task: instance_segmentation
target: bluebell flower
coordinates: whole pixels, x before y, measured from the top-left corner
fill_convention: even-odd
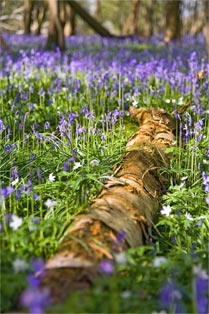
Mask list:
[[[181,293],[174,282],[168,282],[164,284],[160,291],[160,302],[161,306],[165,309],[171,310],[172,308],[172,313],[181,314],[179,313],[184,313],[183,310],[182,303],[181,305],[182,295]]]
[[[202,173],[202,180],[205,192],[208,193],[209,193],[209,174],[208,176],[204,170]]]
[[[46,121],[44,125],[44,129],[46,130],[50,128],[50,122]]]
[[[5,129],[6,129],[4,123],[2,119],[0,119],[0,134],[2,134]]]
[[[49,290],[45,288],[36,288],[28,287],[22,294],[20,300],[21,305],[27,308],[28,309],[30,314],[44,314],[44,309],[50,305],[50,297]]]
[[[113,261],[109,259],[104,259],[106,260],[101,261],[99,265],[100,270],[104,273],[109,275],[114,273],[115,267],[114,268],[114,263]]]
[[[1,193],[3,197],[7,197],[14,192],[14,188],[12,186],[8,186],[4,188],[2,188]]]
[[[195,278],[195,288],[196,300],[196,304],[198,312],[198,314],[203,314],[208,313],[209,307],[209,298],[208,291],[209,285],[209,277],[205,270],[203,269],[202,269],[201,265],[196,265],[198,266],[194,266],[193,270]]]

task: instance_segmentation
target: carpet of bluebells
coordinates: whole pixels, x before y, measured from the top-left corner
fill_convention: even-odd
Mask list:
[[[120,39],[106,39],[94,36],[90,37],[75,36],[68,39],[66,52],[44,50],[45,37],[30,37],[3,34],[12,51],[1,51],[0,98],[0,192],[1,222],[0,226],[1,244],[1,308],[3,312],[23,310],[33,313],[193,313],[208,314],[209,260],[209,207],[209,64],[206,57],[204,37],[200,35],[194,38],[183,37],[181,47],[172,42],[169,46],[163,45],[160,35],[147,41],[136,38]],[[121,160],[127,140],[139,128],[129,116],[128,109],[131,104],[137,107],[159,107],[171,112],[184,106],[189,100],[192,104],[183,115],[175,114],[180,127],[178,143],[168,150],[171,157],[170,169],[161,169],[170,179],[153,231],[153,244],[130,249],[125,253],[116,254],[114,262],[105,260],[100,265],[104,275],[99,278],[93,288],[87,291],[72,293],[66,303],[55,307],[50,307],[50,291],[41,288],[35,273],[44,269],[44,261],[55,252],[66,230],[76,215],[83,210],[101,188],[106,176],[111,175],[113,167]]]

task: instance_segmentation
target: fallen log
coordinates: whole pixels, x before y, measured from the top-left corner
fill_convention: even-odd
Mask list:
[[[99,272],[98,264],[104,259],[114,259],[114,251],[123,251],[130,247],[136,247],[151,242],[152,238],[151,230],[153,223],[153,218],[160,206],[161,197],[165,192],[165,183],[167,180],[166,176],[159,172],[160,168],[169,166],[169,159],[164,150],[175,142],[176,120],[169,115],[165,110],[155,108],[151,109],[143,108],[137,109],[130,106],[130,115],[138,120],[140,125],[138,132],[131,137],[128,141],[124,157],[121,163],[114,169],[114,173],[107,179],[100,193],[93,201],[83,214],[78,215],[71,227],[66,233],[56,254],[46,262],[44,275],[41,279],[42,285],[49,288],[53,302],[58,303],[63,302],[72,290],[90,287]],[[117,242],[117,235],[123,233],[124,235],[122,241]]]

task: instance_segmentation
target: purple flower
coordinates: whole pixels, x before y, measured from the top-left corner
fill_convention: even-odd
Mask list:
[[[44,125],[45,130],[46,130],[50,128],[50,122],[46,121]]]
[[[208,301],[209,301],[207,296],[208,286],[208,280],[205,279],[200,277],[201,276],[197,276],[196,279],[195,283],[196,283],[197,298],[196,302],[197,302],[198,313],[202,314],[207,313],[208,307]]]
[[[32,183],[29,179],[26,184],[24,186],[24,190],[25,194],[29,194],[32,190]]]
[[[63,167],[64,171],[68,171],[69,165],[70,163],[75,161],[77,159],[74,157],[69,158],[64,164]]]
[[[17,177],[18,179],[18,172],[17,167],[12,167],[12,171],[11,178],[12,181],[16,179]]]
[[[30,158],[31,161],[35,159],[36,155],[33,153],[31,153]]]
[[[45,96],[45,92],[43,87],[40,87],[42,88],[38,91],[38,95],[44,97]]]
[[[2,188],[2,195],[3,197],[7,197],[14,192],[14,188],[10,186],[6,186],[8,187]]]
[[[11,220],[13,214],[12,213],[9,213],[5,214],[5,221],[7,225]]]
[[[182,296],[181,292],[177,289],[176,285],[172,282],[168,282],[170,283],[167,283],[161,288],[160,293],[160,303],[163,308],[168,309],[175,309],[175,313],[183,313],[183,311],[181,303]]]
[[[39,286],[39,281],[38,277],[36,277],[33,275],[29,275],[27,279],[28,283],[31,288],[38,288]]]
[[[69,166],[69,161],[66,161],[63,166],[64,171],[66,171],[67,173]]]
[[[45,264],[43,259],[41,258],[38,258],[34,259],[32,263],[34,271],[37,272],[44,270],[44,268]]]
[[[39,123],[35,122],[34,121],[33,128],[34,132],[39,126]]]
[[[34,314],[40,314],[44,313],[44,309],[50,304],[50,299],[49,290],[45,288],[36,288],[28,287],[22,294],[20,300],[21,305],[29,309],[29,313]]]
[[[28,91],[25,91],[22,95],[22,99],[27,100],[29,96],[29,95]]]
[[[13,152],[16,147],[17,149],[17,145],[15,144],[9,144],[4,147],[5,152]]]
[[[40,285],[40,277],[41,273],[44,269],[44,261],[40,258],[38,258],[33,260],[32,264],[33,270],[34,273],[28,276],[28,287],[22,294],[20,298],[20,302],[22,306],[27,308],[31,314],[44,313],[44,309],[48,306],[50,305],[50,297],[49,290],[46,288],[41,288]]]
[[[205,192],[208,193],[209,193],[209,174],[208,176],[204,170],[202,173],[202,180]]]
[[[40,181],[42,178],[41,169],[39,166],[36,170],[37,176]]]
[[[24,188],[21,184],[20,188],[19,186],[15,193],[15,197],[17,201],[20,199],[22,191],[23,191]]]
[[[100,270],[104,273],[109,275],[114,273],[114,264],[112,260],[107,259],[102,261],[101,261],[99,265]]]
[[[83,125],[82,127],[77,124],[76,127],[76,133],[78,134],[82,134],[86,132],[86,129]]]
[[[78,118],[78,114],[76,113],[70,112],[69,115],[69,124],[71,125],[73,121],[74,121],[77,116]]]
[[[117,241],[120,243],[125,239],[126,233],[123,229],[121,232],[117,234]]]
[[[208,293],[209,281],[209,277],[205,270],[201,268],[201,267],[199,264],[198,266],[194,266],[195,281],[195,285],[196,303],[198,311],[199,314],[203,314],[208,313],[209,305]]]
[[[34,200],[36,200],[36,201],[40,199],[40,195],[36,194],[33,195]]]
[[[0,119],[0,134],[2,134],[5,129],[5,124],[4,126],[3,120]]]
[[[32,221],[33,221],[34,224],[39,224],[40,222],[40,218],[38,217],[33,217]]]

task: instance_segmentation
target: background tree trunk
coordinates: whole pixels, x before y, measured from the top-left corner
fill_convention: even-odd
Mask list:
[[[31,32],[32,16],[32,12],[34,5],[34,1],[32,0],[25,0],[24,5],[24,33],[26,34],[30,34]]]
[[[57,0],[47,0],[50,18],[50,20],[48,32],[48,36],[47,40],[46,49],[51,49],[55,46],[59,47],[61,51],[65,49],[65,43],[64,34],[60,19],[59,10],[59,1]]]
[[[137,28],[139,12],[140,0],[132,0],[132,5],[130,15],[124,29],[124,34],[130,35],[131,34],[137,34],[138,28]]]
[[[71,7],[68,2],[64,4],[65,14],[65,19],[64,32],[65,36],[70,36],[75,34],[75,22],[76,16],[75,12]]]
[[[34,22],[35,23],[35,27],[34,34],[36,35],[40,35],[41,31],[41,27],[43,22],[46,15],[46,5],[45,1],[39,1],[37,2],[36,3],[36,18]]]
[[[172,40],[180,40],[181,34],[181,1],[179,0],[167,0],[166,5],[166,26],[164,40],[167,43],[171,41]]]
[[[204,20],[205,24],[204,22],[204,31],[206,42],[206,48],[208,60],[209,60],[209,2],[208,0],[204,0],[204,11],[205,15]]]
[[[155,2],[154,4],[152,0],[147,0],[146,3],[146,24],[144,25],[145,29],[145,37],[149,38],[149,37],[153,35],[154,31],[154,19],[155,15],[154,8]]]
[[[3,38],[1,34],[0,35],[0,48],[4,51],[10,51],[10,49]]]
[[[50,288],[52,300],[59,303],[65,300],[70,291],[80,288],[85,288],[90,286],[99,272],[98,267],[100,262],[104,259],[114,260],[114,251],[119,252],[125,250],[129,247],[136,247],[151,241],[151,230],[153,222],[153,218],[160,206],[160,200],[163,193],[165,193],[165,182],[167,182],[167,175],[159,174],[159,169],[163,167],[168,167],[168,157],[165,152],[166,148],[172,145],[175,139],[175,135],[176,121],[162,109],[151,109],[130,107],[130,114],[139,121],[140,127],[137,133],[129,139],[124,157],[122,163],[115,168],[114,172],[105,183],[101,192],[87,209],[83,215],[78,215],[70,229],[66,231],[64,238],[57,253],[50,259],[46,263],[44,275],[42,278],[42,285]],[[120,234],[120,241],[117,234]]]
[[[99,22],[101,19],[101,1],[99,0],[95,0],[95,10],[94,15],[95,19]]]

